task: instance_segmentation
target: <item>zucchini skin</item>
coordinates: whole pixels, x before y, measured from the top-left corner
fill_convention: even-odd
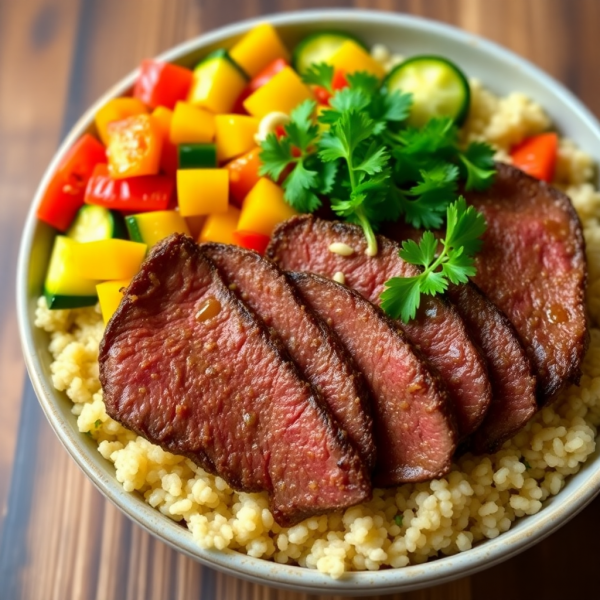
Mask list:
[[[239,64],[230,56],[229,52],[225,49],[221,48],[214,51],[210,53],[205,57],[201,59],[194,69],[194,73],[207,63],[213,60],[225,60],[231,64],[243,77],[247,81],[251,80],[249,76]]]
[[[93,306],[98,302],[98,296],[76,296],[60,294],[54,294],[44,289],[44,294],[48,308],[52,310],[79,308]]]
[[[301,40],[296,46],[292,54],[292,66],[301,76],[305,71],[306,69],[301,68],[300,64],[302,62],[303,55],[306,54],[308,46],[321,38],[336,37],[341,40],[340,44],[347,40],[352,40],[367,51],[368,49],[364,42],[353,34],[340,30],[325,30],[316,32],[310,34]]]
[[[419,62],[438,63],[451,71],[455,75],[463,90],[464,96],[460,107],[454,115],[437,115],[440,116],[450,116],[459,127],[464,123],[468,115],[470,107],[470,86],[466,76],[462,70],[452,61],[445,57],[437,55],[418,55],[409,58],[397,65],[388,73],[383,82],[383,86],[389,90],[408,91],[412,91],[394,87],[393,81],[404,68]]]

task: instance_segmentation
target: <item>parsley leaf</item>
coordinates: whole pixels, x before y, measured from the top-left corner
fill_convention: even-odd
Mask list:
[[[395,515],[394,520],[395,524],[399,527],[402,527],[403,521],[403,514],[398,513],[400,514]]]
[[[454,284],[467,282],[469,277],[475,274],[474,264],[472,255],[479,250],[481,243],[480,238],[486,228],[484,216],[472,207],[467,207],[465,199],[461,197],[456,201],[447,207],[447,229],[445,239],[438,240],[431,231],[426,231],[418,244],[411,240],[404,241],[398,255],[405,261],[423,268],[422,272],[417,276],[392,278],[385,283],[386,288],[381,295],[381,308],[393,318],[401,318],[405,323],[414,318],[419,307],[422,294],[434,295],[445,292],[450,282]],[[436,252],[441,244],[441,252]]]
[[[326,63],[311,64],[302,76],[302,81],[307,84],[317,85],[324,88],[331,93],[332,91],[332,82],[334,74],[334,67]]]
[[[321,206],[321,201],[313,190],[318,189],[319,179],[318,172],[307,169],[302,161],[300,160],[282,185],[285,192],[285,197],[290,204],[299,212],[313,212]]]
[[[466,181],[465,186],[467,190],[482,190],[487,188],[493,181],[495,174],[495,170],[493,157],[494,153],[493,149],[487,144],[480,142],[475,142],[470,144],[465,152],[459,154],[462,174]]]
[[[261,151],[259,157],[262,164],[258,173],[262,176],[267,175],[276,181],[285,169],[294,159],[291,144],[288,137],[284,137],[279,140],[275,133],[269,133],[266,139],[261,145]]]

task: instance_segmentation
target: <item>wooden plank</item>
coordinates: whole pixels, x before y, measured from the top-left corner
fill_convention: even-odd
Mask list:
[[[26,388],[8,517],[0,543],[0,596],[13,599],[54,598],[62,600],[96,598],[238,600],[298,600],[338,598],[342,596],[311,596],[248,583],[205,568],[151,537],[104,500],[65,453],[44,420],[30,387]],[[0,143],[0,196],[19,198],[21,219],[32,190],[30,164],[33,159],[38,179],[56,144],[63,107],[69,125],[105,90],[144,59],[207,30],[235,20],[285,9],[318,7],[321,3],[295,0],[232,0],[226,5],[193,1],[144,0],[143,4],[135,0],[83,0],[80,12],[76,0],[60,0],[52,4],[31,0],[16,3],[0,2],[0,141],[14,141],[18,150],[8,155]],[[596,0],[529,0],[381,0],[377,2],[337,0],[333,5],[393,9],[443,20],[504,43],[565,81],[599,112],[596,78],[582,76],[594,67],[592,28],[600,15]],[[592,572],[594,553],[589,551],[584,560],[569,550],[584,539],[587,532],[597,526],[598,501],[571,525],[526,554],[476,576],[428,589],[389,596],[392,600],[460,600],[528,597],[534,590],[550,597],[556,591],[585,594],[586,569]],[[0,408],[4,408],[6,396],[18,397],[20,386],[8,374],[23,368],[19,353],[15,351],[14,315],[5,311],[5,292],[0,288],[0,384]],[[10,449],[17,417],[15,409],[7,424],[0,419],[0,502],[2,498],[2,476],[11,463]],[[16,245],[16,233],[7,243],[4,234],[13,232],[15,210],[0,202],[0,244]],[[5,95],[6,83],[19,77],[20,70],[28,72],[29,98],[24,102],[20,94]],[[541,569],[551,559],[564,565],[548,578]],[[38,109],[40,94],[49,88],[55,96]],[[33,32],[30,39],[21,35],[24,29]],[[570,45],[568,53],[561,52],[562,43]],[[527,579],[523,579],[523,564],[527,564]],[[17,118],[10,112],[17,103]],[[65,94],[71,68],[69,94]],[[581,583],[572,588],[574,578]],[[16,59],[20,69],[10,63]]]

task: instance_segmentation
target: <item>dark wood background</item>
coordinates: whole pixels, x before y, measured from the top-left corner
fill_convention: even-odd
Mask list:
[[[308,596],[251,584],[208,570],[161,544],[124,517],[97,492],[63,450],[45,420],[26,377],[18,337],[14,301],[14,283],[20,231],[37,183],[58,145],[79,115],[102,93],[144,59],[206,31],[239,19],[288,10],[323,7],[318,1],[289,0],[0,0],[0,271],[5,279],[0,288],[0,571],[1,600],[34,599],[105,599],[300,600]],[[440,20],[493,39],[531,60],[564,83],[600,117],[600,57],[599,50],[600,0],[372,0],[330,1],[327,6],[371,8],[404,12]],[[429,589],[391,596],[396,599],[499,600],[583,598],[600,598],[597,579],[600,554],[596,537],[600,532],[600,499],[562,530],[519,557],[474,576]]]

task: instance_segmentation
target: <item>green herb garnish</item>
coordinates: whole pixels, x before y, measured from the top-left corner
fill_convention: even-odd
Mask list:
[[[399,527],[401,527],[403,523],[403,515],[401,514],[397,514],[394,518],[394,520],[395,524]]]
[[[94,426],[96,429],[98,428],[102,425],[102,421],[99,419],[95,421]]]
[[[391,316],[406,322],[414,318],[419,307],[422,294],[434,295],[442,293],[446,290],[450,282],[454,284],[466,283],[469,277],[475,275],[473,256],[481,246],[480,238],[486,228],[484,216],[472,207],[468,207],[462,196],[447,208],[447,226],[446,237],[440,240],[430,231],[425,231],[419,244],[411,240],[403,242],[399,255],[405,262],[422,267],[423,271],[418,275],[410,277],[394,277],[386,282],[386,288],[381,295],[383,310]],[[441,244],[441,251],[437,254],[437,249]]]
[[[522,461],[527,471],[528,470],[532,469],[532,467],[524,458],[523,461]]]

